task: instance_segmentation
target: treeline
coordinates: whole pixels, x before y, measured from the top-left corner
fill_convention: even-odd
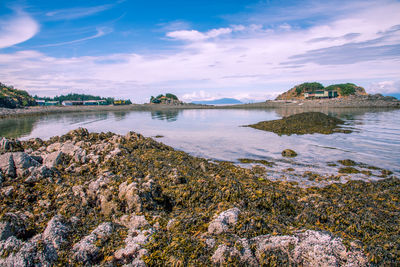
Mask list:
[[[104,98],[104,97],[83,94],[69,93],[71,94],[56,96],[52,98],[50,97],[39,97],[35,95],[34,97],[35,99],[39,99],[47,101],[57,101],[60,103],[62,103],[64,101],[78,101],[97,100],[104,100],[108,103],[106,104],[113,104],[115,99],[111,97]]]

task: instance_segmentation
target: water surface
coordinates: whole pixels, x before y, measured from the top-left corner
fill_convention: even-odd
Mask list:
[[[0,136],[17,137],[21,139],[27,139],[35,137],[46,139],[52,136],[64,134],[70,130],[82,127],[95,132],[105,132],[109,131],[122,134],[132,131],[138,132],[148,137],[159,135],[164,136],[158,140],[177,149],[187,152],[195,156],[199,156],[215,160],[236,161],[240,158],[262,159],[278,162],[282,169],[294,164],[303,171],[308,169],[329,173],[338,170],[327,166],[327,162],[334,162],[340,159],[350,159],[390,170],[400,175],[400,110],[335,109],[323,111],[346,121],[343,127],[353,129],[353,133],[349,134],[337,133],[329,135],[316,134],[304,135],[279,136],[273,133],[242,126],[268,120],[278,119],[300,111],[291,109],[265,109],[261,110],[251,109],[202,109],[198,110],[131,111],[117,112],[71,113],[0,119]],[[293,159],[283,159],[280,152],[287,148],[297,151],[299,156]],[[278,172],[277,176],[283,175]]]

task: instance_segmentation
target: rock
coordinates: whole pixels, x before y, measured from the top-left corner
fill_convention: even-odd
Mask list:
[[[154,231],[153,229],[143,230],[144,231],[138,230],[134,230],[132,229],[128,231],[128,235],[125,241],[125,247],[118,250],[114,253],[115,259],[123,263],[140,264],[132,266],[146,266],[141,259],[143,256],[148,254],[148,251],[144,247],[149,241]]]
[[[74,156],[76,151],[81,150],[83,150],[80,147],[76,146],[71,142],[73,141],[68,140],[62,145],[60,150],[65,154],[70,156]]]
[[[119,219],[119,223],[129,229],[141,229],[141,228],[150,226],[150,225],[143,215],[142,216],[134,215],[124,215]]]
[[[65,219],[61,216],[60,215],[56,215],[49,221],[46,228],[43,233],[43,240],[46,242],[51,243],[53,247],[57,250],[59,249],[62,244],[66,241],[66,238],[70,230],[66,225],[65,223]]]
[[[14,178],[16,177],[16,169],[12,153],[6,153],[2,155],[0,155],[0,168],[2,172],[3,173],[8,176]]]
[[[94,181],[89,184],[88,189],[89,194],[94,195],[96,195],[100,189],[103,189],[107,187],[107,184],[111,183],[109,178],[104,176],[100,176],[97,180]]]
[[[86,194],[82,185],[75,185],[77,186],[73,186],[72,189],[74,195],[81,198],[81,202],[82,206],[86,206],[88,203],[87,195]]]
[[[17,152],[24,151],[24,150],[21,144],[18,140],[9,139],[2,137],[0,140],[0,153],[13,152]]]
[[[47,167],[49,168],[53,168],[60,164],[62,164],[63,160],[64,153],[60,151],[56,151],[46,155],[43,160],[43,164]]]
[[[296,157],[297,155],[297,154],[294,150],[288,149],[284,149],[286,150],[283,150],[281,154],[283,155],[281,156],[288,157]]]
[[[24,152],[14,152],[12,156],[13,156],[13,158],[17,173],[17,175],[24,175],[30,172],[27,170],[32,167],[37,167],[41,165],[41,164]]]
[[[119,187],[119,194],[118,196],[120,200],[125,200],[128,206],[128,210],[133,210],[139,213],[142,209],[142,202],[138,194],[138,192],[137,183],[133,182],[131,184],[127,184],[127,182],[123,182]]]
[[[66,236],[70,230],[63,223],[63,218],[60,216],[54,216],[48,223],[44,232],[35,236],[26,242],[22,242],[12,235],[4,242],[0,242],[0,248],[5,248],[8,252],[7,256],[0,259],[0,266],[53,266],[58,258],[58,250],[65,241]]]
[[[11,196],[14,191],[14,186],[8,186],[1,189],[1,194],[7,197]]]
[[[269,235],[256,237],[250,241],[255,244],[256,248],[255,254],[258,260],[260,265],[267,264],[264,260],[268,254],[279,255],[279,263],[281,264],[311,266],[363,266],[367,265],[367,259],[360,249],[353,246],[349,250],[344,246],[341,238],[336,238],[326,232],[308,230],[304,232],[299,232],[291,236],[273,236]]]
[[[208,229],[208,233],[211,234],[220,234],[229,230],[229,227],[236,225],[240,211],[238,208],[232,208],[221,213],[213,220],[210,223]]]
[[[101,213],[108,217],[114,213],[118,210],[118,204],[112,200],[112,192],[109,190],[104,190],[98,197],[98,198],[100,202]]]
[[[100,254],[101,250],[101,244],[109,238],[113,231],[113,226],[110,222],[106,222],[101,224],[87,236],[73,246],[72,250],[73,254],[73,258],[78,262],[83,264],[88,265],[95,263],[101,256]]]
[[[57,142],[58,143],[54,143],[48,146],[46,149],[47,152],[52,152],[59,151],[61,148],[62,144]]]
[[[20,237],[24,236],[26,232],[26,224],[27,216],[21,213],[12,213],[10,212],[5,214],[2,218],[0,222],[0,240],[4,240],[11,236],[15,236]]]
[[[211,238],[207,238],[205,241],[205,243],[208,248],[212,248],[215,247],[216,242],[215,239]]]
[[[229,262],[227,262],[228,257],[230,260],[234,259],[238,262],[239,266],[259,266],[259,265],[250,248],[248,241],[245,239],[239,239],[236,243],[235,247],[229,247],[225,245],[220,245],[214,253],[211,259],[214,264],[225,265]]]
[[[118,148],[115,148],[115,149],[111,151],[105,156],[104,161],[106,161],[115,157],[119,155],[121,155],[122,152],[120,148],[116,147]]]

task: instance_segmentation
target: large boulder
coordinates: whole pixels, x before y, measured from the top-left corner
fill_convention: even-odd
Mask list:
[[[58,258],[58,253],[62,245],[66,240],[67,234],[69,233],[69,229],[63,217],[59,216],[54,216],[48,223],[46,228],[42,234],[38,234],[25,242],[12,235],[8,237],[5,241],[0,241],[0,250],[2,254],[0,258],[0,266],[54,266],[54,264]]]
[[[0,155],[0,169],[4,175],[8,176],[13,178],[16,177],[16,169],[12,154],[13,153],[7,153]]]
[[[17,175],[24,175],[28,173],[29,173],[29,169],[33,167],[37,167],[41,165],[40,163],[26,153],[24,152],[15,152],[13,153],[12,154],[13,159],[16,169]]]

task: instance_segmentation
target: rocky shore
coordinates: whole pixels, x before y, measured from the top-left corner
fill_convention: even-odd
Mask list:
[[[387,96],[383,96],[379,94],[373,95],[365,95],[350,96],[343,98],[321,99],[315,99],[309,100],[305,99],[289,100],[270,100],[265,102],[259,103],[246,104],[230,106],[236,108],[400,108],[400,101],[393,97]]]
[[[400,228],[399,224],[400,206],[400,180],[389,173],[377,182],[350,181],[344,184],[337,183],[321,188],[301,188],[290,182],[275,182],[268,180],[259,168],[242,168],[228,162],[214,162],[194,157],[131,131],[124,136],[111,133],[91,133],[81,128],[48,140],[33,139],[26,141],[0,139],[0,266],[59,266],[87,265],[107,266],[214,265],[254,266],[267,265],[344,266],[391,265],[400,262]]]

